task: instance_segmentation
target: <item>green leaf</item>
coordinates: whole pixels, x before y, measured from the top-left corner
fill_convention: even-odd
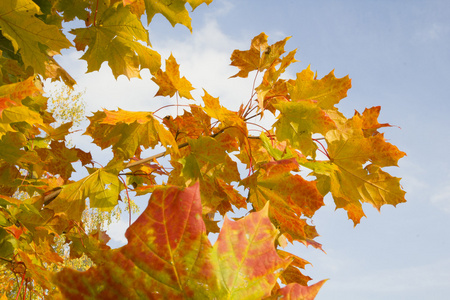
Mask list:
[[[95,143],[103,149],[112,146],[115,157],[119,160],[126,160],[134,156],[141,145],[145,148],[153,148],[160,143],[165,147],[177,153],[178,149],[177,144],[172,134],[149,112],[135,112],[120,110],[118,111],[97,111],[92,117],[88,117],[91,122],[85,134],[89,135],[93,138]]]
[[[181,24],[192,30],[191,25],[191,19],[187,10],[185,6],[188,2],[193,10],[201,4],[204,3],[208,4],[212,2],[212,0],[165,0],[161,1],[155,0],[144,0],[146,10],[148,25],[157,13],[161,13],[174,27],[177,24]]]
[[[57,26],[46,24],[36,16],[40,14],[40,8],[32,0],[18,0],[14,1],[0,1],[0,27],[3,35],[11,41],[15,52],[19,51],[22,56],[23,63],[27,66],[32,66],[36,72],[45,75],[46,69],[45,65],[49,60],[49,53],[53,51],[59,53],[61,49],[68,48],[72,45],[69,40],[65,37]]]
[[[12,235],[2,228],[0,228],[0,257],[7,259],[11,259],[13,257],[14,253],[14,249],[18,248],[17,247],[17,241]]]
[[[262,145],[272,157],[276,160],[288,159],[296,156],[295,155],[290,149],[285,146],[284,150],[283,151],[277,148],[275,148],[273,144],[277,143],[277,141],[271,141],[267,136],[265,133],[261,133],[259,138],[262,142]]]
[[[86,20],[88,17],[88,9],[90,5],[88,0],[75,1],[71,0],[56,0],[53,6],[56,10],[62,13],[65,22],[71,21],[77,18],[81,20]]]
[[[281,141],[287,140],[293,147],[298,149],[306,156],[310,156],[315,158],[317,147],[312,138],[312,134],[315,133],[325,134],[330,130],[335,128],[335,125],[332,119],[319,107],[314,103],[307,101],[302,101],[300,102],[282,102],[274,105],[274,107],[280,111],[277,122],[274,124],[276,137]]]
[[[188,139],[190,153],[178,161],[183,165],[178,183],[186,182],[188,183],[195,180],[199,180],[204,209],[204,213],[215,212],[217,209],[223,215],[228,211],[232,209],[231,204],[241,207],[245,207],[245,200],[229,183],[240,181],[240,175],[236,164],[229,156],[226,152],[226,146],[215,138],[209,137],[200,137],[196,139]]]
[[[89,50],[81,57],[88,62],[88,72],[99,70],[103,62],[107,61],[116,79],[119,75],[124,75],[129,78],[134,77],[140,78],[139,71],[147,67],[152,73],[157,71],[160,67],[160,55],[155,51],[148,47],[149,44],[148,33],[136,15],[130,12],[130,9],[121,5],[116,5],[109,8],[104,12],[96,25],[86,28],[79,28],[71,31],[76,37],[74,41],[76,46],[77,50],[84,50],[87,46]],[[140,41],[144,42],[147,46],[142,45]]]
[[[52,201],[47,207],[55,211],[55,213],[64,213],[71,219],[78,221],[80,221],[82,213],[85,209],[85,200],[89,197],[90,206],[96,208],[111,209],[117,205],[119,197],[119,192],[121,189],[121,185],[117,175],[102,169],[98,169],[86,177],[74,183],[69,184],[63,187],[57,198]]]

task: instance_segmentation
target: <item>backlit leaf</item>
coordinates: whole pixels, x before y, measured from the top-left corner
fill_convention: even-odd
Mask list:
[[[319,282],[310,286],[305,286],[295,283],[291,283],[282,288],[278,290],[274,296],[274,299],[286,299],[307,300],[311,300],[315,299],[315,298],[318,293],[320,289],[327,280],[323,280]]]
[[[303,259],[285,251],[281,250],[277,250],[278,255],[283,258],[289,258],[293,259],[291,263],[288,267],[282,274],[280,279],[283,284],[296,283],[307,286],[307,284],[312,278],[308,276],[303,275],[299,269],[304,269],[306,265],[310,263]]]
[[[206,235],[205,227],[201,215],[201,204],[198,184],[183,190],[174,187],[162,188],[155,191],[150,198],[148,207],[126,232],[128,244],[118,249],[107,252],[104,262],[86,271],[81,279],[78,272],[70,269],[65,269],[55,276],[55,281],[66,298],[129,299],[151,299],[161,297],[169,299],[196,298],[207,298],[217,292],[219,282],[215,274],[215,269],[210,257],[211,247]]]
[[[281,61],[280,57],[284,52],[284,46],[289,38],[287,38],[274,44],[269,46],[267,42],[267,34],[261,33],[253,39],[249,50],[244,51],[236,50],[232,53],[231,60],[231,65],[237,67],[241,70],[231,77],[242,77],[246,78],[250,72],[255,70],[262,71],[269,68],[274,65],[279,64]]]
[[[330,191],[334,198],[337,207],[345,209],[356,226],[364,215],[361,203],[369,203],[379,210],[382,205],[388,204],[395,205],[406,201],[404,197],[405,193],[401,188],[398,178],[392,176],[381,170],[381,167],[397,165],[397,161],[406,154],[384,140],[384,135],[375,130],[386,125],[377,125],[378,108],[365,111],[362,116],[357,112],[353,118],[343,122],[338,122],[338,129],[329,131],[325,136],[328,146],[328,154],[332,163],[322,162],[316,162],[306,163],[316,172],[319,186],[324,187],[323,192]]]
[[[277,138],[282,141],[285,140],[289,141],[292,146],[298,149],[306,156],[310,156],[315,158],[317,146],[312,139],[312,133],[319,133],[324,134],[335,127],[333,120],[315,103],[307,101],[303,101],[299,102],[281,102],[273,106],[281,112],[277,121],[274,125]]]
[[[91,123],[86,132],[89,135],[93,138],[95,143],[103,149],[112,146],[115,156],[121,160],[126,160],[134,156],[137,150],[141,145],[145,148],[153,148],[160,143],[165,147],[171,146],[174,152],[178,150],[177,144],[172,134],[154,117],[152,113],[146,112],[133,112],[121,110],[115,111],[110,111],[96,112],[92,117],[88,117]]]
[[[116,174],[111,173],[102,169],[98,169],[86,177],[76,182],[66,185],[59,194],[56,199],[51,202],[47,207],[55,211],[55,213],[64,213],[72,219],[77,221],[81,220],[81,213],[85,210],[86,204],[85,202],[88,197],[89,201],[91,207],[106,209],[111,209],[117,205],[121,186],[120,182]]]
[[[85,153],[85,152],[77,148],[67,148],[63,142],[53,141],[48,149],[37,149],[35,150],[38,154],[44,165],[44,169],[55,175],[59,174],[63,179],[68,180],[75,169],[72,167],[72,163],[81,160],[83,165],[92,160],[92,158],[89,153]],[[87,156],[87,161],[85,161],[85,156]]]
[[[53,25],[48,25],[37,17],[41,12],[39,6],[30,0],[18,0],[14,1],[0,1],[0,26],[3,35],[11,41],[15,52],[19,51],[22,56],[23,61],[26,66],[32,66],[40,75],[45,75],[45,65],[48,61],[50,51],[59,53],[61,49],[70,47],[71,44],[58,27]],[[40,45],[44,46],[45,50],[42,50]]]
[[[190,82],[184,77],[180,77],[179,66],[176,61],[174,57],[170,55],[169,59],[166,60],[166,68],[163,72],[160,68],[156,73],[152,79],[159,87],[159,89],[155,96],[174,96],[177,91],[180,96],[189,99],[194,100],[190,92],[193,88]]]
[[[149,43],[148,34],[137,16],[130,12],[130,9],[121,5],[109,7],[103,14],[97,25],[86,28],[73,29],[71,33],[76,35],[75,42],[77,50],[83,50],[87,47],[89,48],[82,57],[88,62],[88,72],[99,70],[103,62],[107,61],[115,77],[123,74],[129,78],[134,77],[140,77],[139,72],[141,69],[148,68],[152,73],[157,71],[160,66],[160,55],[155,51],[148,47]],[[140,40],[148,45],[141,45]]]
[[[2,111],[6,108],[12,106],[16,106],[21,105],[21,100],[28,96],[33,95],[42,91],[34,83],[34,77],[30,77],[22,82],[5,85],[0,86],[0,117],[2,117]]]
[[[308,68],[297,74],[296,80],[289,80],[289,84],[288,88],[292,101],[312,100],[316,102],[321,109],[330,109],[342,99],[347,96],[347,92],[351,87],[351,81],[348,76],[341,78],[336,78],[333,71],[318,81],[315,74]]]
[[[219,121],[224,125],[221,127],[231,127],[233,126],[240,130],[242,135],[247,135],[247,127],[245,122],[242,117],[241,117],[235,112],[231,111],[224,107],[220,105],[219,98],[215,98],[210,95],[205,91],[205,94],[202,99],[205,105],[204,110],[210,117]]]
[[[183,166],[180,181],[193,180],[199,180],[201,193],[204,207],[204,210],[218,210],[223,215],[226,211],[231,210],[230,202],[239,207],[244,207],[243,197],[238,195],[230,184],[231,182],[240,180],[240,176],[237,168],[237,164],[227,154],[223,144],[219,141],[210,137],[201,137],[195,140],[188,139],[190,154],[179,161]],[[220,208],[221,204],[226,206]]]
[[[277,231],[268,218],[269,205],[268,204],[258,212],[250,214],[245,218],[235,222],[225,218],[224,224],[214,248],[214,256],[220,269],[220,277],[226,287],[227,294],[227,298],[232,299],[259,299],[269,296],[272,289],[281,273],[290,263],[290,259],[281,259],[276,252],[275,248],[272,246],[277,236]]]
[[[71,21],[77,18],[81,20],[87,19],[88,15],[88,9],[90,5],[89,1],[87,0],[76,1],[70,0],[56,0],[53,8],[62,13],[65,22]]]
[[[197,6],[203,3],[209,4],[213,0],[165,0],[161,1],[155,0],[142,0],[144,1],[147,14],[148,25],[157,13],[161,13],[174,27],[177,23],[183,25],[192,30],[191,25],[191,19],[187,10],[185,7],[186,3],[189,3],[193,11]]]
[[[302,216],[311,217],[320,207],[324,205],[322,196],[316,188],[316,183],[307,181],[300,176],[292,174],[289,172],[297,169],[298,165],[295,159],[272,162],[261,165],[261,169],[251,176],[243,180],[241,183],[249,189],[249,200],[253,205],[256,210],[261,210],[270,200],[270,216],[275,224],[279,227],[282,233],[288,233],[287,238],[292,242],[296,240],[305,244],[320,248],[320,244],[312,240],[318,235],[313,226],[308,225]]]

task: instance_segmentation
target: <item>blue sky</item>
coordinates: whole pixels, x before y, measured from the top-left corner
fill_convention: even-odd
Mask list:
[[[325,207],[319,210],[313,220],[320,235],[319,240],[328,254],[297,244],[289,249],[312,263],[304,272],[316,281],[329,278],[316,299],[446,299],[450,293],[450,162],[446,157],[450,144],[450,106],[449,101],[450,87],[448,71],[450,67],[450,0],[409,1],[381,0],[338,1],[306,0],[254,1],[216,0],[208,6],[202,4],[193,14],[193,33],[178,24],[175,28],[158,15],[150,26],[150,39],[154,48],[166,59],[172,52],[181,67],[181,71],[197,89],[193,94],[198,100],[204,88],[228,107],[236,109],[251,94],[251,80],[226,79],[238,71],[229,66],[229,57],[234,49],[248,49],[251,38],[264,31],[272,43],[291,35],[286,50],[298,48],[297,57],[300,62],[293,65],[287,75],[292,77],[309,65],[321,78],[334,69],[337,77],[350,76],[353,86],[339,107],[349,118],[355,110],[362,112],[365,107],[382,106],[380,123],[386,122],[399,126],[385,129],[385,137],[409,155],[399,161],[400,168],[390,168],[389,172],[402,179],[408,202],[397,206],[382,207],[380,214],[370,206],[365,206],[366,217],[355,229],[343,210],[336,210],[333,201],[327,197]],[[89,112],[103,108],[152,111],[169,102],[167,98],[155,99],[156,85],[150,81],[148,72],[144,71],[141,80],[128,80],[122,76],[116,82],[106,64],[100,71],[84,75],[86,64],[78,59],[82,53],[71,50],[58,59],[78,81],[80,89],[86,89],[85,101]],[[111,227],[110,233],[117,245],[123,241],[124,221]],[[74,137],[76,144],[99,157],[103,155],[98,149],[92,149],[87,138]]]

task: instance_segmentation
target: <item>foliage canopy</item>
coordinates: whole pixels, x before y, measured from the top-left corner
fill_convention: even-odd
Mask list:
[[[160,54],[150,46],[148,33],[141,19],[145,15],[149,24],[156,13],[162,14],[172,25],[181,24],[191,29],[187,3],[193,9],[212,0],[181,0],[167,1],[145,0],[5,0],[0,3],[0,244],[1,287],[4,297],[33,295],[48,298],[98,299],[215,298],[252,299],[286,297],[293,299],[313,299],[324,281],[308,286],[309,277],[301,271],[308,262],[281,249],[288,240],[321,249],[321,245],[314,240],[319,234],[309,221],[323,204],[323,196],[331,194],[337,207],[345,210],[356,226],[364,215],[361,203],[370,203],[377,209],[386,204],[396,205],[406,201],[398,179],[382,169],[396,164],[406,154],[386,141],[380,129],[391,125],[377,122],[381,107],[372,107],[347,119],[336,107],[352,85],[349,77],[336,78],[332,72],[320,79],[308,68],[298,73],[295,79],[282,79],[281,75],[295,60],[295,50],[286,53],[284,48],[288,38],[270,45],[264,32],[252,39],[249,50],[235,50],[231,56],[231,65],[239,69],[233,77],[246,77],[253,74],[262,78],[250,97],[236,112],[221,105],[220,101],[205,91],[201,100],[191,97],[192,85],[180,72],[175,58],[170,56],[162,68]],[[85,134],[91,136],[95,145],[113,153],[113,159],[104,167],[97,167],[90,153],[67,144],[66,137],[71,131],[72,122],[55,125],[54,110],[48,108],[48,99],[43,96],[42,79],[59,80],[72,87],[76,81],[52,58],[63,49],[73,46],[61,29],[63,24],[74,19],[82,20],[86,25],[70,30],[76,50],[83,50],[89,73],[97,70],[106,61],[115,76],[139,77],[141,69],[149,69],[159,89],[155,96],[180,97],[195,101],[180,114],[162,118],[153,112],[119,111],[104,110],[93,113]],[[148,207],[126,232],[128,244],[113,250],[106,244],[110,238],[100,228],[87,230],[81,216],[90,207],[110,212],[121,201],[129,201],[132,191],[136,195],[150,195]],[[83,273],[65,266],[56,244],[62,237],[72,259],[88,256],[95,265]],[[254,119],[264,120],[269,113],[277,120],[258,135],[249,135],[249,128],[255,128]],[[246,217],[233,221],[225,216],[235,208],[249,209]],[[80,162],[89,174],[80,180],[73,180],[75,162]],[[142,150],[163,146],[165,151],[146,158],[141,156]],[[220,233],[213,246],[208,238],[208,233]],[[216,213],[225,217],[222,229],[217,224]],[[308,179],[301,175],[299,170],[311,170]],[[167,157],[170,167],[159,161],[160,157]]]

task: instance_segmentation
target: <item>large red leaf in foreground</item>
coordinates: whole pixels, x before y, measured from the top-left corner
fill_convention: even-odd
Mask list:
[[[214,269],[210,262],[211,245],[207,237],[201,214],[201,204],[198,184],[184,190],[174,187],[163,188],[155,190],[145,211],[127,231],[126,236],[129,243],[121,248],[108,252],[103,262],[98,263],[98,266],[90,269],[81,276],[79,272],[67,268],[55,276],[55,280],[64,296],[74,299],[86,298],[105,299],[155,299],[163,297],[172,299],[179,298],[189,298],[207,293],[209,289],[218,290],[215,282]]]
[[[202,212],[199,184],[183,189],[173,186],[156,189],[151,196],[148,207],[125,233],[129,243],[118,249],[106,251],[102,259],[96,262],[96,266],[83,273],[70,269],[65,269],[54,276],[53,280],[65,298],[74,299],[251,299],[258,299],[270,296],[278,278],[291,262],[290,258],[281,258],[277,253],[274,244],[278,231],[272,224],[268,216],[268,204],[261,210],[251,214],[236,222],[226,219],[216,244],[212,247],[207,237]]]

